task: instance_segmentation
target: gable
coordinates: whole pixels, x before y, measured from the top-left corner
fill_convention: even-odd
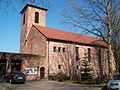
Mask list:
[[[31,27],[30,33],[29,34],[27,38],[27,47],[28,53],[33,54],[44,56],[45,56],[46,52],[45,53],[46,45],[46,40],[47,38],[42,34],[34,27]]]

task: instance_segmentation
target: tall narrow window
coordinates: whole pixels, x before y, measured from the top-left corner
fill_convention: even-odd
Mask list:
[[[37,12],[35,12],[35,23],[39,23],[39,13]]]
[[[79,47],[75,47],[76,57],[76,62],[80,61],[79,60]]]
[[[98,52],[98,58],[100,64],[101,62],[101,49],[99,49]]]
[[[76,66],[77,70],[79,69],[79,65]]]
[[[58,47],[58,52],[61,52],[61,47]]]
[[[88,61],[91,61],[91,50],[92,49],[88,48]]]
[[[25,13],[23,16],[23,26],[25,23]]]
[[[58,69],[61,69],[61,65],[58,65]]]
[[[63,54],[65,52],[65,48],[62,48]]]
[[[53,48],[53,52],[56,52],[57,50],[55,46]]]

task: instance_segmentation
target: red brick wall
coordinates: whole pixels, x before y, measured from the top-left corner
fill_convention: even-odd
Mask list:
[[[43,35],[34,27],[31,28],[32,25],[35,24],[34,21],[34,14],[36,11],[39,12],[39,25],[44,26],[45,28],[46,24],[46,11],[38,9],[32,7],[28,7],[23,13],[25,13],[26,17],[26,20],[24,26],[21,22],[21,30],[20,47],[20,51],[21,53],[34,54],[41,56],[42,56],[46,57],[41,61],[41,59],[34,59],[32,60],[30,59],[26,61],[26,59],[23,63],[23,68],[28,67],[34,66],[33,67],[39,66],[39,68],[41,67],[45,67],[45,76],[47,79],[48,73],[48,68],[50,73],[50,74],[55,73],[56,73],[60,70],[58,70],[58,65],[61,65],[61,71],[62,71],[68,75],[71,73],[69,72],[70,70],[73,74],[76,69],[76,66],[79,65],[79,69],[81,69],[82,65],[82,61],[85,57],[85,54],[87,51],[89,47],[91,50],[91,62],[90,62],[92,70],[91,73],[96,76],[97,75],[98,75],[100,71],[99,66],[98,60],[97,51],[100,47],[89,46],[83,45],[77,45],[73,43],[66,43],[56,42],[50,41],[48,42],[44,35]],[[102,52],[103,55],[102,56],[103,73],[105,74],[108,72],[107,69],[108,68],[107,63],[108,63],[106,57],[107,59],[106,50],[107,49],[101,48],[103,49]],[[79,47],[79,53],[80,59],[78,63],[76,63],[75,56],[75,47]],[[55,45],[57,48],[59,47],[67,49],[65,53],[61,52],[53,52],[53,48]],[[115,64],[114,66],[114,61],[111,62],[113,66],[113,70],[114,72]],[[22,22],[23,20],[23,14],[22,16]],[[38,64],[39,63],[41,64]]]
[[[48,71],[48,60],[46,59],[47,55],[45,54],[47,54],[46,49],[47,51],[47,45],[46,38],[34,27],[32,27],[28,37],[28,41],[27,45],[26,49],[27,47],[27,53],[32,54],[34,54],[45,57],[45,58],[40,67],[45,67],[45,76],[47,79]]]
[[[27,53],[30,54],[34,54],[42,56],[45,56],[46,54],[46,50],[45,52],[46,48],[46,38],[34,27],[32,27],[27,40],[28,40],[27,43],[26,47],[27,49]]]
[[[50,74],[55,73],[57,73],[59,71],[58,66],[59,65],[61,65],[61,71],[67,74],[68,76],[70,73],[69,71],[70,69],[72,74],[76,73],[73,71],[77,70],[75,71],[81,71],[76,69],[77,65],[79,65],[79,69],[83,68],[82,67],[83,60],[86,60],[84,59],[88,60],[88,48],[92,49],[91,50],[91,56],[90,67],[92,68],[91,73],[92,75],[96,77],[96,76],[100,75],[100,68],[102,68],[102,72],[104,76],[105,75],[108,73],[108,69],[107,54],[107,49],[105,48],[92,46],[80,45],[72,44],[57,42],[52,42],[52,40],[49,44],[49,53],[50,69]],[[66,48],[66,52],[65,53],[61,52],[53,52],[53,48],[54,46],[63,48],[63,47]],[[79,47],[79,59],[80,57],[79,63],[76,62],[75,57],[75,47]],[[98,67],[100,66],[98,56],[98,51],[100,48],[102,52],[101,55],[101,63],[102,67]],[[113,72],[115,71],[114,58],[112,62],[113,63],[112,68],[113,66]],[[85,55],[86,53],[86,57]]]
[[[20,41],[20,52],[23,53],[27,53],[26,50],[27,41],[26,41],[31,28],[33,24],[35,24],[34,20],[35,18],[35,12],[38,12],[39,14],[39,21],[38,25],[40,25],[46,27],[46,11],[32,7],[28,6],[28,8],[24,11],[22,15],[21,26],[21,33],[20,38],[21,36]],[[23,19],[25,13],[25,23],[23,26]]]
[[[27,30],[27,26],[28,14],[27,16],[28,11],[27,10],[24,12],[25,16],[25,24],[23,26],[23,14],[20,16],[22,17],[21,20],[21,27],[20,40],[20,51],[21,53],[25,53],[26,49],[25,46],[25,42]]]
[[[39,80],[40,78],[40,69],[43,65],[43,63],[45,59],[46,58],[39,56],[41,57],[37,56],[39,57],[32,57],[24,59],[22,63],[22,70],[20,70],[24,73],[25,73],[27,81],[28,80]],[[26,69],[29,68],[37,68],[37,74],[27,74]]]

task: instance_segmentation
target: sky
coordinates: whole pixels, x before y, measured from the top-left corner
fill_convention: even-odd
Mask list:
[[[15,5],[17,6],[12,7],[14,6],[10,6],[8,10],[8,8],[4,9],[5,8],[0,9],[0,52],[17,52],[18,54],[20,47],[20,38],[21,22],[21,16],[19,12],[21,11],[24,6],[25,5],[21,6],[19,6]],[[59,2],[55,2],[55,4],[50,5],[50,6],[47,13],[47,27],[57,28],[58,29],[64,29],[60,24],[59,11],[61,7],[60,5],[62,5],[57,3]],[[57,7],[57,8],[54,7],[58,6]],[[53,5],[54,5],[53,7],[52,5]]]
[[[24,6],[25,5],[19,5],[18,3],[10,4],[12,5],[8,8],[3,7],[2,1],[0,1],[0,52],[12,52],[19,53],[20,49],[20,38],[21,22],[21,16],[19,12],[21,11]],[[47,17],[46,24],[47,22],[47,27],[54,28],[61,30],[68,31],[74,31],[68,27],[67,27],[63,24],[62,23],[61,12],[62,12],[65,1],[66,0],[54,0],[54,2],[50,3],[50,5],[47,12]]]

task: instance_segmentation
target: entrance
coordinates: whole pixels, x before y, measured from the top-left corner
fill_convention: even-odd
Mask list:
[[[40,78],[43,79],[44,79],[45,75],[45,69],[46,68],[42,67],[40,69]]]

